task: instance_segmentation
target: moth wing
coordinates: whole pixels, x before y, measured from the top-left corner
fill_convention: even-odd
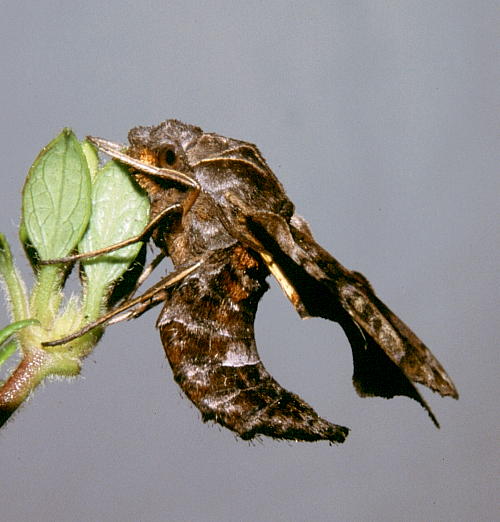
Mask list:
[[[318,316],[338,322],[344,330],[352,347],[354,368],[353,381],[356,389],[360,395],[375,395],[385,397],[404,395],[417,400],[429,413],[433,421],[437,422],[430,409],[416,389],[413,382],[422,384],[444,396],[459,397],[455,387],[439,362],[417,336],[376,296],[367,280],[359,273],[350,271],[344,267],[315,241],[305,221],[298,216],[293,216],[290,223],[281,217],[270,213],[259,213],[247,217],[248,229],[261,244],[271,269],[283,288],[293,288],[293,293],[284,291],[288,296],[293,295],[295,299],[290,299],[301,316]]]
[[[354,320],[362,329],[412,381],[422,384],[444,396],[459,397],[456,388],[440,363],[425,345],[402,320],[397,317],[372,291],[368,286],[357,283],[352,284],[344,283],[337,289],[343,306]]]

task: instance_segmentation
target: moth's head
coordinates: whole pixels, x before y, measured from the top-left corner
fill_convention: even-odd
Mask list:
[[[255,146],[245,142],[225,137],[215,133],[206,133],[199,127],[187,124],[171,118],[155,126],[139,126],[130,130],[128,137],[130,145],[128,153],[138,159],[158,167],[182,170],[179,159],[183,158],[184,167],[193,168],[201,161],[215,158],[240,156],[241,152],[245,156],[256,150]],[[253,154],[252,161],[259,164],[262,158],[256,160],[257,154]]]
[[[204,133],[201,129],[197,127],[183,123],[177,120],[167,120],[156,126],[139,126],[130,130],[128,136],[130,146],[127,151],[129,155],[147,164],[162,168],[177,170],[183,172],[189,171],[190,167],[190,163],[187,157],[187,151],[198,139]]]

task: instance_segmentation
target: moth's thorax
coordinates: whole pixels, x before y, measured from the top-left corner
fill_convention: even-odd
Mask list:
[[[283,188],[256,147],[252,144],[211,133],[204,133],[200,128],[184,124],[176,120],[168,120],[156,126],[134,128],[129,133],[130,147],[126,153],[143,163],[168,170],[173,170],[189,177],[200,185],[200,193],[193,206],[181,219],[170,219],[154,233],[153,238],[160,247],[167,249],[175,264],[183,264],[206,252],[224,248],[236,242],[238,221],[250,209],[257,212],[273,212],[284,216],[288,220],[293,212],[293,205],[288,199]],[[191,189],[178,183],[136,171],[135,178],[148,195],[151,202],[151,217],[153,218],[166,208],[182,201]]]
[[[194,261],[210,252],[226,248],[237,243],[236,239],[230,235],[222,223],[218,212],[212,199],[202,192],[192,208],[183,218],[179,218],[175,227],[169,230],[164,229],[165,233],[163,239],[172,260],[175,266],[180,266]]]

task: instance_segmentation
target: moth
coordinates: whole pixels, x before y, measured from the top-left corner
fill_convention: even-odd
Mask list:
[[[261,435],[290,440],[343,442],[350,430],[319,417],[315,410],[298,396],[282,387],[266,370],[258,354],[254,333],[254,322],[259,301],[268,288],[267,278],[271,273],[301,317],[321,317],[339,323],[348,338],[353,354],[353,384],[359,395],[390,398],[399,395],[414,399],[425,408],[435,425],[439,426],[434,414],[415,386],[417,382],[444,396],[459,397],[455,386],[439,362],[419,339],[376,295],[368,280],[361,274],[344,267],[315,241],[306,221],[298,215],[280,183],[255,145],[202,130],[175,120],[168,120],[156,126],[139,126],[129,131],[129,147],[98,138],[88,138],[103,152],[129,166],[132,175],[147,193],[151,203],[151,221],[142,235],[116,246],[150,237],[163,253],[173,261],[174,270],[150,290],[103,317],[100,322],[113,322],[138,316],[156,304],[164,304],[157,323],[163,345],[176,382],[201,413],[203,420],[217,422],[246,440]]]

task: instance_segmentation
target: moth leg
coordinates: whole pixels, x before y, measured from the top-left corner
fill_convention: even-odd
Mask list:
[[[64,344],[80,337],[97,327],[106,323],[110,324],[114,324],[134,317],[138,317],[148,310],[164,301],[166,289],[180,282],[188,275],[200,267],[204,260],[200,260],[187,268],[181,270],[177,270],[169,274],[157,283],[143,294],[126,302],[120,306],[103,315],[96,320],[88,324],[81,329],[63,338],[52,341],[43,342],[41,346],[56,346]],[[128,310],[135,306],[135,310]]]
[[[60,258],[48,260],[40,260],[39,263],[43,265],[48,265],[68,263],[99,256],[105,254],[112,252],[127,246],[147,239],[150,235],[169,214],[181,212],[183,208],[182,204],[176,203],[169,206],[164,209],[148,223],[141,233],[118,243],[89,252],[86,252]]]
[[[161,262],[167,255],[162,251],[156,256],[142,272],[130,294],[131,295],[135,294],[137,290],[151,274],[154,270]]]

